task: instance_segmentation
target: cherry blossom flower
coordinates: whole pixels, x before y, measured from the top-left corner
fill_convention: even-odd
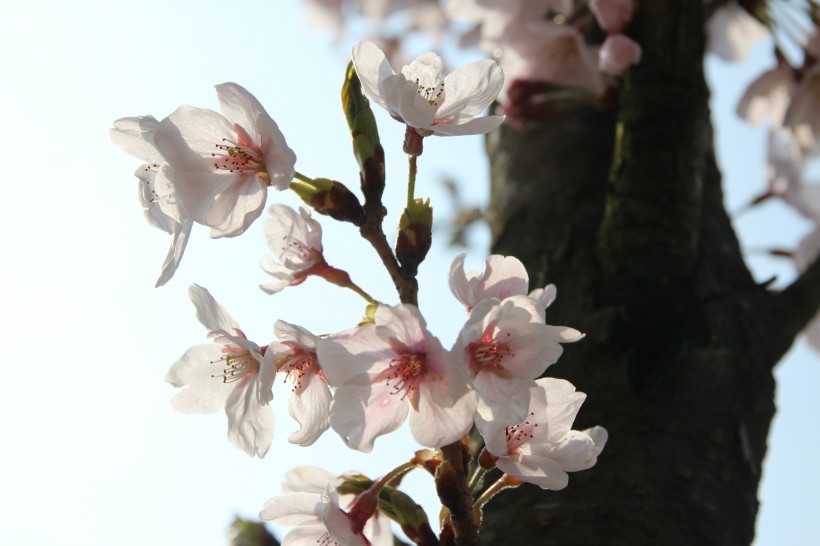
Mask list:
[[[184,388],[172,398],[173,408],[184,413],[210,413],[223,408],[228,416],[228,437],[231,442],[251,456],[264,457],[271,445],[274,428],[274,417],[267,404],[272,398],[273,369],[260,367],[265,350],[249,340],[226,310],[218,304],[207,290],[197,285],[192,285],[188,295],[196,307],[198,320],[207,328],[215,344],[199,345],[190,348],[169,370],[165,380],[174,386]]]
[[[793,69],[786,64],[783,64],[766,71],[748,86],[737,106],[738,115],[754,126],[764,122],[768,122],[775,127],[781,126],[784,120],[784,116],[797,86]]]
[[[300,429],[289,436],[288,441],[301,446],[308,446],[314,443],[324,431],[329,428],[329,413],[332,396],[316,355],[316,348],[319,338],[301,327],[278,320],[274,327],[279,342],[269,344],[262,361],[262,368],[273,369],[278,373],[282,373],[294,384],[288,404],[289,413],[300,425]]]
[[[156,146],[170,167],[163,177],[157,179],[157,191],[160,196],[175,194],[180,210],[195,221],[211,227],[211,237],[231,237],[241,234],[262,213],[269,185],[279,190],[286,190],[294,176],[295,154],[287,145],[279,128],[255,97],[236,83],[224,83],[215,87],[223,114],[190,106],[182,106],[159,124],[154,137]]]
[[[527,419],[515,426],[505,426],[476,417],[476,426],[485,441],[485,449],[497,459],[496,466],[502,471],[523,481],[535,484],[544,489],[557,490],[563,489],[568,483],[567,473],[592,468],[607,441],[607,430],[598,426],[582,431],[571,430],[571,426],[586,395],[576,391],[574,386],[565,380],[553,378],[541,378],[530,391],[530,400]]]
[[[286,287],[300,284],[313,272],[326,265],[323,254],[321,225],[312,218],[309,211],[301,206],[299,213],[287,205],[275,204],[269,207],[269,217],[265,223],[265,235],[269,246],[281,263],[277,263],[268,256],[263,257],[262,268],[278,280],[273,282],[262,284],[261,288],[272,295]]]
[[[464,267],[464,261],[467,255],[462,253],[455,258],[449,270],[449,284],[451,291],[462,304],[470,311],[479,303],[485,299],[494,298],[499,300],[518,295],[527,295],[529,280],[528,274],[523,264],[517,258],[498,255],[491,255],[485,261],[485,267],[482,273],[473,271],[465,272]],[[534,301],[541,319],[545,321],[545,312],[555,299],[557,294],[556,287],[549,283],[543,288],[535,289],[528,294]]]
[[[464,265],[466,254],[462,253],[455,258],[449,270],[449,285],[452,292],[460,302],[466,306],[468,311],[484,300],[489,298],[504,299],[510,296],[526,294],[528,287],[528,274],[523,264],[517,258],[498,255],[491,255],[486,259],[484,271],[480,273],[473,271],[465,272]]]
[[[317,353],[328,381],[336,390],[331,407],[330,424],[352,448],[366,452],[371,452],[375,438],[396,430],[410,414],[410,428],[415,439],[424,446],[437,447],[457,441],[468,431],[473,421],[476,403],[465,368],[455,364],[438,340],[427,331],[425,322],[417,308],[411,305],[386,306],[381,304],[375,312],[375,323],[336,334],[319,342]]]
[[[348,506],[355,498],[351,495],[339,496],[335,489],[343,480],[318,467],[302,466],[288,471],[285,475],[285,482],[282,487],[283,495],[272,498],[265,502],[259,518],[280,525],[296,526],[284,537],[283,546],[310,546],[335,544],[341,546],[355,545],[390,546],[394,543],[389,523],[377,513],[366,522],[360,533],[353,529],[358,526],[341,506]]]
[[[172,243],[162,267],[161,273],[156,283],[157,287],[165,284],[172,278],[183,256],[194,220],[179,213],[173,196],[159,197],[155,189],[155,181],[164,159],[156,149],[153,140],[154,134],[160,123],[152,116],[121,118],[115,121],[110,133],[112,141],[124,150],[145,162],[134,174],[139,180],[139,197],[144,210],[145,218],[151,225],[172,235]]]
[[[599,54],[599,67],[602,72],[617,76],[621,76],[631,65],[636,64],[640,61],[642,55],[642,51],[640,47],[636,42],[624,35],[620,34],[610,34],[602,45]]]
[[[707,35],[707,50],[713,52],[726,61],[741,61],[746,58],[755,44],[770,35],[767,28],[734,1],[730,1],[716,10],[707,23],[706,29]]]
[[[635,0],[590,0],[589,7],[602,29],[608,33],[620,33],[633,16],[635,7]]]
[[[535,379],[545,371],[547,367],[556,362],[563,350],[560,343],[574,342],[584,337],[581,333],[571,328],[546,325],[538,311],[536,300],[526,296],[510,296],[502,301],[495,299],[485,299],[475,307],[460,334],[453,351],[456,358],[463,357],[464,363],[471,373],[478,398],[478,413],[484,420],[506,425],[520,422],[526,417],[530,401],[530,389],[536,385]]]
[[[817,98],[820,94],[820,65],[816,65],[804,74],[784,115],[783,125],[794,131],[802,148],[806,150],[814,150],[820,137],[820,102]]]
[[[493,60],[480,60],[443,77],[443,60],[437,55],[429,51],[403,67],[400,74],[396,74],[382,51],[370,42],[362,41],[353,48],[353,62],[364,92],[368,98],[383,107],[396,119],[415,129],[422,136],[436,135],[447,136],[486,133],[498,127],[505,118],[498,116],[477,117],[495,99],[503,85],[504,77],[502,71]]]

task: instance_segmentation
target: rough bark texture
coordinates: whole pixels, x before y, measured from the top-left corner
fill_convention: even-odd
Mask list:
[[[790,289],[776,295],[752,281],[723,205],[720,177],[713,154],[707,90],[703,80],[703,2],[679,0],[666,2],[642,1],[630,32],[643,47],[644,58],[623,83],[618,107],[608,111],[591,108],[561,113],[552,121],[523,131],[505,126],[487,139],[492,171],[491,221],[494,253],[519,256],[528,268],[533,288],[552,282],[558,286],[558,300],[548,311],[548,323],[570,325],[587,333],[547,373],[569,379],[588,396],[575,428],[604,425],[611,435],[596,468],[571,475],[568,488],[556,493],[526,485],[502,494],[488,506],[481,538],[483,544],[746,545],[752,541],[758,504],[756,495],[770,422],[774,412],[772,368],[817,307],[818,296],[808,283],[820,275],[817,264]]]

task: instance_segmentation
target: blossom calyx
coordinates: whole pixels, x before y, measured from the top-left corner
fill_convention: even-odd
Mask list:
[[[364,220],[364,211],[357,197],[343,184],[337,181],[321,178],[317,178],[309,181],[301,181],[293,182],[290,187],[305,203],[309,205],[318,213],[329,216],[340,221],[347,221],[359,226]]]
[[[398,235],[396,246],[396,256],[404,272],[415,275],[419,265],[425,258],[431,246],[432,236],[432,222],[433,210],[429,203],[429,199],[424,200],[418,197],[403,212],[399,220]]]

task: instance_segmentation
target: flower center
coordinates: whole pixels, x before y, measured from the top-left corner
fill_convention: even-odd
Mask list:
[[[320,538],[316,540],[317,546],[340,546],[339,543],[332,538],[329,532],[325,532]]]
[[[221,373],[210,375],[214,378],[221,378],[223,383],[230,383],[241,380],[253,373],[258,372],[259,366],[259,362],[251,355],[249,351],[234,347],[223,348],[223,356],[218,360],[210,362],[216,364],[222,364],[224,368]]]
[[[301,390],[304,379],[312,373],[318,373],[317,359],[315,352],[302,352],[298,353],[282,355],[275,360],[275,367],[277,372],[282,372],[286,374],[285,380],[293,382],[293,391]]]
[[[256,146],[246,131],[236,123],[234,127],[237,132],[237,137],[236,141],[224,137],[221,143],[215,144],[216,151],[211,154],[214,159],[213,167],[218,171],[225,171],[238,174],[265,173],[264,155],[260,147]]]
[[[476,373],[484,371],[489,371],[504,376],[509,375],[503,364],[505,358],[516,356],[509,347],[507,343],[494,339],[492,332],[495,328],[491,326],[485,332],[479,340],[468,345],[468,352],[471,356],[470,368]],[[511,333],[507,332],[504,337],[510,337]]]
[[[509,455],[515,455],[517,452],[517,448],[526,442],[532,439],[534,435],[534,430],[538,425],[538,423],[533,423],[529,420],[526,420],[522,423],[515,425],[506,427],[506,441]],[[535,413],[531,412],[529,418],[533,417]]]
[[[444,83],[439,83],[432,86],[426,86],[420,83],[420,79],[416,78],[417,91],[419,95],[425,98],[430,105],[434,106],[438,106],[439,102],[445,100],[443,99],[444,93]]]
[[[380,374],[381,378],[386,379],[386,384],[393,389],[393,394],[402,393],[402,400],[409,396],[414,399],[414,394],[426,371],[425,366],[426,353],[405,352],[399,354],[397,358],[392,359],[388,368]]]

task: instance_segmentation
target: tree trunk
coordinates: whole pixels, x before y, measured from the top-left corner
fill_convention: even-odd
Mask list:
[[[642,1],[629,33],[643,47],[643,59],[624,80],[617,107],[605,110],[591,107],[558,113],[551,121],[522,131],[506,125],[487,139],[492,171],[491,221],[494,253],[518,256],[529,269],[532,288],[555,282],[559,298],[547,312],[547,323],[573,326],[588,334],[585,339],[569,347],[547,374],[567,378],[588,395],[574,428],[602,425],[609,430],[609,442],[594,469],[573,474],[565,491],[544,491],[530,484],[504,492],[488,505],[481,537],[483,544],[746,545],[752,541],[758,504],[756,495],[774,403],[773,367],[817,307],[818,296],[806,283],[820,274],[816,265],[784,293],[776,294],[755,283],[745,265],[723,203],[720,176],[715,162],[702,64],[704,15],[702,1],[681,0],[666,2]]]

